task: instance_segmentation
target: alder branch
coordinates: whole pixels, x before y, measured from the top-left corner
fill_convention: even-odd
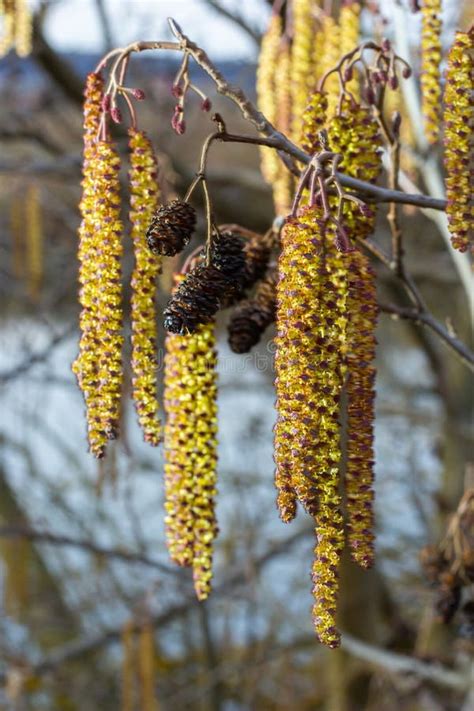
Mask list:
[[[399,306],[391,304],[379,304],[380,309],[384,312],[405,320],[409,320],[419,324],[423,324],[431,330],[457,354],[461,360],[470,370],[474,371],[474,353],[458,338],[452,334],[435,319],[430,312],[423,310],[419,310],[412,308]]]
[[[160,571],[167,574],[177,576],[182,576],[182,569],[166,565],[166,564],[142,554],[124,550],[117,548],[110,548],[101,546],[91,541],[82,539],[76,539],[69,536],[59,535],[46,531],[41,531],[22,526],[4,526],[0,528],[0,538],[19,538],[42,544],[77,548],[98,556],[110,559],[117,559],[127,563],[140,564]]]
[[[259,133],[265,137],[265,143],[259,137],[246,137],[245,142],[268,146],[286,154],[306,165],[310,162],[311,156],[289,140],[285,135],[278,131],[248,98],[241,88],[230,84],[212,62],[204,50],[189,39],[174,20],[169,19],[170,28],[180,42],[158,41],[143,41],[133,43],[122,49],[115,50],[104,58],[97,68],[101,69],[111,57],[116,57],[116,67],[132,53],[153,50],[165,50],[187,52],[213,81],[218,92],[236,104],[245,119],[249,121]],[[446,209],[446,201],[419,194],[410,194],[377,186],[365,181],[359,180],[341,173],[335,173],[341,185],[367,197],[368,201],[408,204],[442,211]]]
[[[446,668],[438,662],[429,663],[410,656],[385,650],[362,641],[345,632],[342,638],[342,649],[352,655],[382,669],[394,674],[412,675],[435,684],[462,691],[466,691],[470,688],[472,671],[467,664],[465,671]]]

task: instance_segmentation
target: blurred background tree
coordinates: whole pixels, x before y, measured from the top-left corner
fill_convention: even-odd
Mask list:
[[[379,320],[376,443],[377,563],[369,574],[343,560],[339,621],[344,643],[337,652],[321,648],[312,631],[308,577],[311,529],[303,519],[286,529],[275,514],[272,474],[273,377],[271,340],[243,358],[232,354],[226,343],[222,318],[219,322],[219,527],[214,592],[206,603],[196,603],[189,575],[169,564],[164,544],[162,454],[142,443],[129,397],[125,398],[121,440],[111,444],[106,459],[95,463],[86,450],[83,402],[70,369],[77,350],[77,232],[81,174],[83,81],[104,51],[139,38],[166,38],[165,16],[172,14],[191,38],[206,50],[228,80],[255,96],[256,59],[273,3],[200,0],[173,2],[62,1],[32,3],[31,55],[24,3],[18,47],[0,59],[1,114],[0,133],[1,360],[0,469],[0,707],[7,709],[278,709],[346,711],[358,709],[470,709],[474,701],[472,660],[474,624],[472,589],[458,580],[473,564],[472,382],[464,359],[409,315],[410,306],[396,272],[375,261],[380,302],[399,307]],[[405,263],[431,313],[449,336],[467,344],[471,336],[467,270],[446,243],[446,227],[441,216],[406,204],[398,214],[404,237]],[[130,71],[149,99],[140,106],[140,121],[158,148],[163,189],[169,198],[183,194],[197,169],[202,142],[210,130],[208,117],[195,106],[188,107],[186,135],[177,137],[169,124],[174,102],[170,89],[179,60],[166,56],[135,58]],[[207,172],[219,221],[264,232],[273,220],[272,191],[262,178],[256,146],[215,146]],[[417,83],[412,79],[398,109],[402,115],[402,189],[443,197],[440,146],[430,147],[424,136]],[[420,75],[420,14],[410,14],[409,2],[365,3],[361,15],[361,38],[388,36]],[[442,52],[444,59],[457,27],[466,30],[473,15],[469,3],[443,2]],[[191,69],[234,133],[248,131],[236,106],[218,95],[206,75]],[[314,23],[340,23],[341,2],[314,3]],[[177,261],[169,261],[160,277],[159,304],[163,308]],[[386,219],[377,221],[375,243],[387,250],[392,239]],[[132,270],[131,244],[125,241],[125,276]],[[314,36],[315,50],[325,57],[324,34]],[[122,149],[128,138],[119,125],[115,138]],[[5,0],[0,5],[5,14],[15,3]],[[130,373],[126,374],[125,395],[131,391]],[[198,227],[202,236],[205,221],[201,210]],[[97,481],[107,481],[98,496]]]

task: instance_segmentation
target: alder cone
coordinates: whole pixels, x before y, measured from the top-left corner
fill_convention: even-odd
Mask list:
[[[254,298],[242,302],[234,311],[228,326],[228,341],[232,351],[240,354],[248,352],[259,342],[264,331],[275,320],[276,310],[276,277],[274,272],[259,284]]]
[[[196,213],[194,208],[188,203],[182,200],[176,199],[165,205],[160,206],[154,215],[146,234],[146,240],[149,248],[153,253],[168,256],[174,256],[180,252],[186,247],[190,240],[196,225]]]
[[[211,264],[228,278],[240,283],[243,283],[245,277],[246,259],[244,249],[245,242],[242,236],[237,233],[230,231],[218,232],[214,235],[211,250]]]
[[[169,301],[164,313],[164,328],[169,332],[182,335],[195,332],[199,325],[210,322],[219,309],[226,296],[235,290],[235,284],[215,267],[200,265],[191,270],[180,283]]]

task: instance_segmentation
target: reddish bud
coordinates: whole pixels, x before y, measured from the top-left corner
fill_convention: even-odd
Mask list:
[[[412,71],[410,67],[406,66],[405,66],[402,72],[403,77],[406,79],[407,79],[412,75]]]
[[[102,99],[101,106],[102,110],[106,113],[110,112],[111,102],[111,98],[110,94],[105,94]]]
[[[177,121],[175,128],[176,133],[179,135],[183,135],[185,132],[186,128],[186,124],[184,120],[185,119]]]
[[[201,105],[201,109],[204,111],[208,112],[211,110],[212,106],[211,102],[207,97],[202,101]]]
[[[142,89],[138,88],[134,88],[132,92],[134,98],[140,101],[144,100],[146,97],[145,93]]]
[[[178,84],[174,84],[172,87],[171,91],[172,95],[176,98],[180,98],[183,94],[183,90],[182,89]]]
[[[389,52],[391,49],[391,43],[389,39],[388,38],[384,38],[381,45],[383,51],[385,52]]]
[[[122,123],[122,115],[120,110],[117,106],[113,106],[110,112],[111,117],[114,122],[118,124]]]
[[[353,72],[352,67],[350,67],[345,69],[343,77],[345,82],[350,82],[353,77]]]
[[[179,104],[175,106],[175,114],[179,114],[183,113],[183,107]]]

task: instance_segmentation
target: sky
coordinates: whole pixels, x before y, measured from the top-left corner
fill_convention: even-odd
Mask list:
[[[103,0],[110,20],[114,46],[120,46],[138,39],[165,39],[170,36],[165,19],[170,16],[177,20],[187,34],[205,49],[211,51],[214,57],[244,59],[256,57],[256,46],[246,33],[208,7],[205,0]],[[60,0],[49,9],[45,29],[47,38],[56,49],[70,51],[101,52],[105,46],[95,0]],[[260,28],[265,27],[269,11],[260,0],[223,0],[221,4],[242,14]]]

